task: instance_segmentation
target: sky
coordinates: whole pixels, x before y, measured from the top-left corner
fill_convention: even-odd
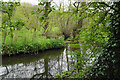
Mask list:
[[[52,3],[52,5],[56,6],[56,10],[58,5],[59,6],[61,2],[63,3],[64,1],[64,7],[66,8],[69,4],[69,0],[55,0],[51,1],[55,3]],[[33,5],[38,5],[38,2],[40,1],[36,0],[0,0],[1,1],[8,1],[6,2],[11,1],[18,1],[22,3],[25,3],[23,2],[27,3],[31,3]],[[71,0],[73,2],[76,0]]]
[[[20,1],[22,3],[27,2],[25,3],[30,3],[34,5],[37,5],[39,1],[40,1],[42,0],[37,1],[39,0],[0,0],[1,1]],[[61,3],[59,2],[64,2],[64,6],[65,4],[66,6],[70,3],[68,1],[70,0],[53,0],[53,2],[54,2],[58,5]],[[72,2],[79,1],[111,1],[109,0],[71,0]],[[114,1],[120,1],[118,0],[111,0]],[[46,0],[46,1],[47,1],[48,0]]]
[[[38,4],[38,0],[2,0],[4,1],[20,1],[22,4],[24,2],[34,4],[32,5],[37,5]],[[69,3],[68,2],[68,0],[57,0],[53,0],[53,3],[54,1],[57,5],[58,4],[62,1],[63,2],[64,1],[65,4]],[[70,0],[73,1],[75,0]],[[1,0],[0,0],[0,1],[1,1]]]

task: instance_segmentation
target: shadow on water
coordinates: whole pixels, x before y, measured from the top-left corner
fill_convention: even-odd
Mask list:
[[[1,66],[0,67],[0,78],[4,79],[5,78],[55,78],[57,73],[61,74],[62,71],[68,71],[69,69],[69,65],[67,64],[70,59],[71,56],[66,53],[66,49],[56,49],[54,50],[50,50],[42,52],[41,52],[38,54],[37,55],[33,54],[26,54],[13,56],[9,57],[5,56],[2,57],[2,61],[3,61]]]
[[[78,58],[81,56],[77,55],[68,55],[67,53],[68,51],[73,52],[77,49],[75,48],[76,49],[69,47],[71,46],[66,46],[66,48],[64,49],[59,49],[49,50],[41,52],[38,53],[40,54],[24,54],[13,56],[7,57],[9,56],[3,56],[2,59],[2,65],[0,65],[0,79],[11,78],[31,78],[29,79],[36,78],[55,78],[57,73],[61,74],[63,70],[64,71],[71,71],[75,68],[71,68],[68,63],[73,64],[73,66],[76,62],[77,64],[77,56]],[[81,54],[84,58],[81,59],[87,60],[86,64],[82,66],[84,67],[83,68],[87,66],[85,65],[91,65],[92,59],[94,60],[94,58],[88,56],[93,55],[93,52],[92,54],[89,48],[84,48],[86,49],[84,53],[82,52],[84,51],[82,47],[81,47],[79,48],[78,48]],[[78,71],[74,73],[78,73],[79,69],[76,70]],[[75,58],[74,60],[71,58]]]
[[[10,56],[3,56],[2,59],[2,63],[3,67],[5,65],[12,65],[21,63],[26,64],[30,64],[28,63],[34,62],[41,59],[52,57],[51,59],[57,56],[60,56],[64,50],[65,49],[56,49],[58,50],[55,49],[53,50],[48,50],[43,52],[39,52],[39,54],[24,54],[12,56],[8,57]]]

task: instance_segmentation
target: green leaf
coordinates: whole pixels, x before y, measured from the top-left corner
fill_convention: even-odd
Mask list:
[[[31,13],[32,15],[36,13],[34,12],[33,10]]]
[[[38,5],[42,5],[42,7],[45,3],[46,2],[41,2],[39,3],[38,4]]]

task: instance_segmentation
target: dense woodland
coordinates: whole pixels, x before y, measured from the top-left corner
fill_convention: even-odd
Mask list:
[[[2,36],[1,40],[2,44],[2,48],[0,50],[1,54],[4,55],[8,55],[10,56],[14,54],[31,53],[39,54],[38,53],[39,51],[43,51],[49,49],[63,48],[66,45],[65,42],[71,42],[71,44],[67,44],[71,47],[76,49],[75,50],[67,53],[74,56],[74,58],[72,58],[77,60],[77,62],[75,63],[70,65],[74,70],[70,72],[69,71],[65,71],[61,74],[57,74],[56,77],[65,79],[66,78],[83,78],[81,79],[89,78],[93,79],[94,78],[102,78],[115,79],[119,78],[120,79],[119,69],[120,63],[120,2],[78,2],[80,1],[73,2],[69,0],[67,7],[62,1],[59,5],[55,4],[53,7],[53,1],[47,2],[39,2],[38,5],[33,5],[29,3],[11,2],[1,2],[1,7],[0,11],[2,14],[2,25],[0,28],[1,30],[0,35]],[[94,58],[91,63],[92,63],[92,65],[86,64]],[[90,54],[86,54],[86,50],[88,50],[88,49]],[[85,57],[89,56],[89,58]]]

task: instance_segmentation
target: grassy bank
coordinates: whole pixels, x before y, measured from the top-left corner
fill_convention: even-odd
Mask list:
[[[5,44],[1,45],[3,46],[2,49],[3,54],[7,54],[9,55],[16,54],[20,54],[21,52],[26,53],[32,53],[30,52],[38,53],[38,51],[41,51],[49,49],[61,48],[64,47],[65,43],[63,38],[55,38],[57,39],[53,38],[46,38],[46,37],[41,35],[41,31],[38,31],[34,32],[31,30],[25,30],[17,31],[17,30],[13,32],[13,37],[10,37],[12,36],[8,34],[5,41]]]

